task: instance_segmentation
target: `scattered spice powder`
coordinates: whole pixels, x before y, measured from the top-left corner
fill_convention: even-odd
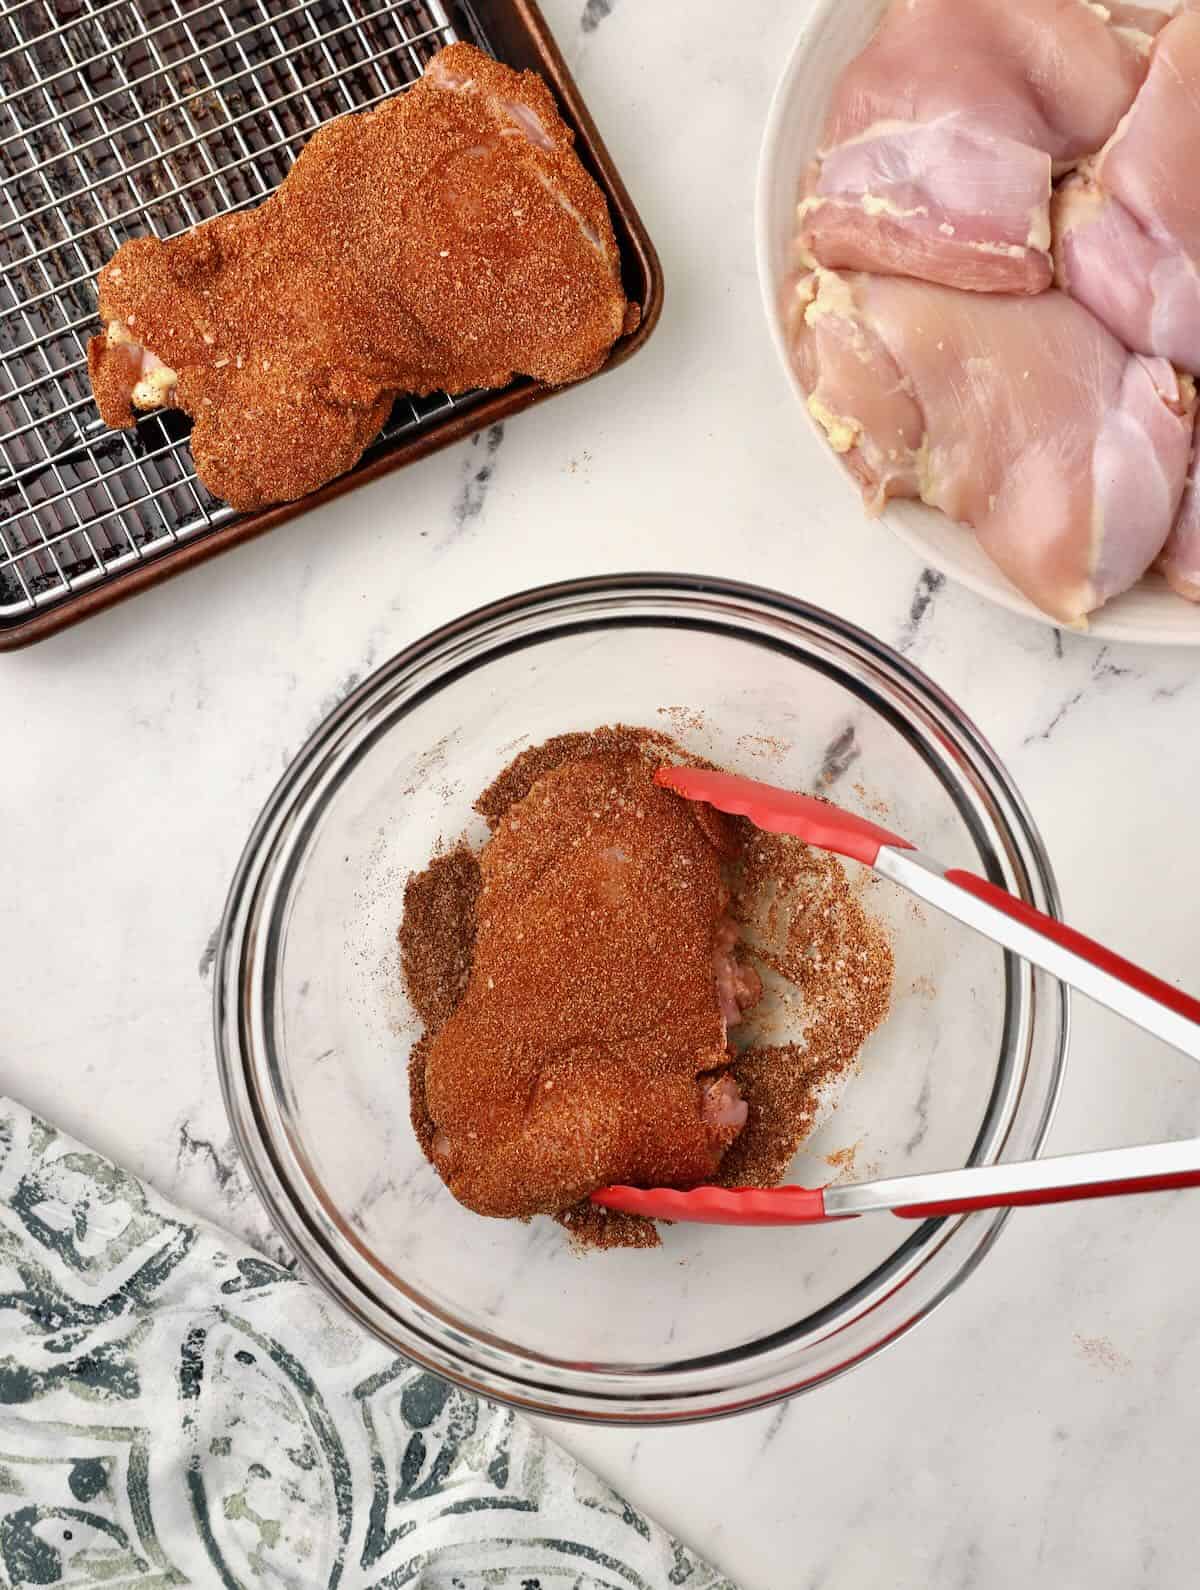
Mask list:
[[[436,1034],[427,1030],[417,1041],[410,1052],[408,1068],[410,1093],[410,1118],[417,1141],[426,1158],[432,1163],[435,1129],[428,1107],[425,1094],[425,1072],[427,1056]]]
[[[654,1248],[662,1246],[656,1223],[649,1218],[604,1209],[585,1200],[552,1217],[568,1234],[574,1245],[581,1249]]]
[[[728,910],[742,933],[742,951],[764,975],[765,996],[734,1035],[748,1046],[731,1054],[729,1066],[749,1109],[746,1124],[727,1150],[714,1179],[729,1185],[772,1185],[782,1179],[799,1146],[811,1130],[824,1092],[853,1065],[863,1043],[887,1013],[893,970],[892,952],[882,928],[865,912],[838,859],[812,850],[791,837],[762,834],[745,821],[722,818],[706,806],[689,809],[721,852],[738,857],[728,869],[731,894]],[[425,1101],[425,1062],[434,1037],[461,1000],[471,973],[481,881],[479,861],[463,841],[408,881],[400,937],[405,978],[414,1007],[427,1030],[409,1057],[413,1125],[425,1153],[432,1159],[434,1130]],[[549,775],[573,762],[637,756],[652,766],[665,761],[698,762],[665,733],[617,725],[560,736],[519,753],[474,804],[495,833],[508,813]],[[589,1247],[646,1247],[658,1244],[657,1228],[650,1221],[600,1210],[585,1201],[555,1215],[577,1245]]]
[[[887,802],[878,797],[871,795],[861,781],[855,781],[852,785],[853,791],[867,811],[877,819],[887,819],[890,815],[890,807]]]
[[[1133,1360],[1118,1350],[1107,1336],[1090,1337],[1076,1332],[1073,1338],[1076,1352],[1093,1367],[1111,1372],[1126,1372],[1133,1368]]]
[[[788,743],[776,737],[754,734],[740,736],[737,744],[739,750],[760,759],[778,760],[787,754],[791,748]]]
[[[403,918],[399,935],[404,979],[412,1003],[429,1037],[435,1034],[450,1016],[466,988],[473,958],[476,932],[476,908],[481,887],[479,859],[463,840],[447,853],[434,858],[425,870],[410,877],[405,888]]]
[[[676,705],[657,708],[658,715],[669,719],[678,733],[689,732],[704,733],[708,727],[703,713],[691,708]],[[685,753],[681,753],[682,759],[689,762],[696,760]]]
[[[848,1170],[853,1167],[858,1150],[861,1145],[861,1140],[832,1152],[826,1156],[826,1161],[830,1166],[839,1171]]]
[[[660,761],[687,759],[675,741],[665,733],[618,724],[597,729],[559,735],[519,753],[475,801],[473,809],[486,819],[493,832],[510,808],[528,795],[536,783],[550,773],[572,762],[601,757],[639,756],[656,764]]]

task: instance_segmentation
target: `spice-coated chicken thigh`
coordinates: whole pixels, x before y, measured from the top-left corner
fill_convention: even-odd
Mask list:
[[[712,1175],[748,1111],[728,1070],[727,1029],[761,992],[756,974],[736,960],[721,868],[730,835],[722,821],[654,785],[651,764],[635,756],[602,756],[567,764],[544,776],[503,816],[484,851],[474,960],[466,992],[424,1056],[422,1136],[427,1151],[456,1198],[481,1214],[509,1217],[561,1211],[608,1182],[692,1185]]]
[[[176,405],[194,417],[192,445],[198,475],[213,492],[241,510],[299,497],[352,466],[379,430],[397,394],[504,386],[518,373],[555,385],[592,374],[638,315],[622,292],[618,251],[604,197],[581,164],[547,87],[532,73],[517,73],[462,43],[440,51],[416,86],[368,113],[343,116],[315,133],[279,190],[255,210],[219,217],[173,240],[142,237],[125,243],[99,275],[100,314],[107,328],[89,347],[89,369],[101,414],[110,426],[129,426],[137,410]]]

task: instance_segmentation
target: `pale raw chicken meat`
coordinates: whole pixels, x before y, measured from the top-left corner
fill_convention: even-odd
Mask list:
[[[735,1026],[741,1021],[743,1013],[757,1002],[762,992],[762,983],[755,970],[736,952],[740,937],[737,924],[726,915],[718,924],[713,946],[713,971],[720,1009],[727,1026]]]
[[[1162,4],[1156,7],[1121,4],[1109,4],[1105,6],[1111,23],[1117,27],[1140,31],[1151,37],[1155,36],[1178,10],[1196,9],[1200,0],[1187,0],[1181,5],[1178,0],[1163,0]]]
[[[1188,469],[1194,385],[1164,361],[1131,355],[1086,309],[1055,289],[1033,298],[971,294],[896,277],[846,275],[820,270],[798,281],[788,313],[793,354],[812,414],[858,480],[870,508],[878,512],[889,497],[917,497],[974,529],[989,556],[1030,600],[1063,624],[1074,625],[1135,582],[1160,554],[1175,519]]]
[[[1165,546],[1158,566],[1174,590],[1189,601],[1200,602],[1200,425],[1193,441],[1192,458],[1182,502],[1171,534]]]
[[[1131,109],[1098,157],[1062,186],[1053,203],[1054,253],[1058,283],[1092,310],[1128,346],[1139,352],[1165,357],[1193,373],[1200,373],[1200,212],[1196,174],[1200,167],[1200,15],[1185,13],[1173,19],[1157,38],[1148,75]]]
[[[801,204],[800,244],[810,264],[906,275],[977,291],[1038,293],[1052,282],[1049,208],[1053,176],[1100,148],[1128,108],[1143,77],[1157,12],[1127,7],[1120,18],[1085,0],[894,0],[876,35],[836,84],[819,156]]]

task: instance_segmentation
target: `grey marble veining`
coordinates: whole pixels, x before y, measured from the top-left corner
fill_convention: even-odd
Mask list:
[[[805,7],[764,0],[737,9],[709,0],[683,8],[626,0],[549,0],[548,15],[663,257],[669,285],[662,325],[642,354],[607,377],[313,513],[37,649],[0,659],[0,715],[5,739],[0,850],[0,1087],[157,1184],[165,1193],[283,1257],[232,1146],[215,1076],[210,1019],[215,928],[245,835],[281,771],[325,713],[384,658],[469,607],[553,578],[651,566],[756,579],[836,610],[902,650],[966,708],[1017,779],[1049,846],[1072,921],[1195,989],[1200,860],[1193,836],[1200,761],[1197,655],[1106,646],[1013,617],[941,578],[852,510],[788,395],[760,320],[751,228],[754,173],[765,103]],[[794,1404],[692,1431],[556,1429],[555,1435],[751,1590],[1012,1590],[1175,1590],[1195,1578],[1193,1457],[1200,1404],[1200,1194],[1021,1213],[975,1276],[928,1321],[855,1373]],[[1072,1060],[1050,1147],[1062,1151],[1200,1133],[1200,1072],[1079,1001]],[[853,724],[831,740],[813,773],[854,780]],[[929,1102],[916,1086],[908,1127],[917,1151]]]

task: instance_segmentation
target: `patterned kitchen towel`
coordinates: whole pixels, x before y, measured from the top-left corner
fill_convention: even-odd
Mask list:
[[[333,1311],[315,1289],[216,1230],[181,1214],[133,1177],[8,1101],[0,1101],[0,1578],[4,1586],[221,1587],[225,1590],[400,1590],[734,1590],[730,1584],[515,1415],[481,1401],[387,1352]]]

